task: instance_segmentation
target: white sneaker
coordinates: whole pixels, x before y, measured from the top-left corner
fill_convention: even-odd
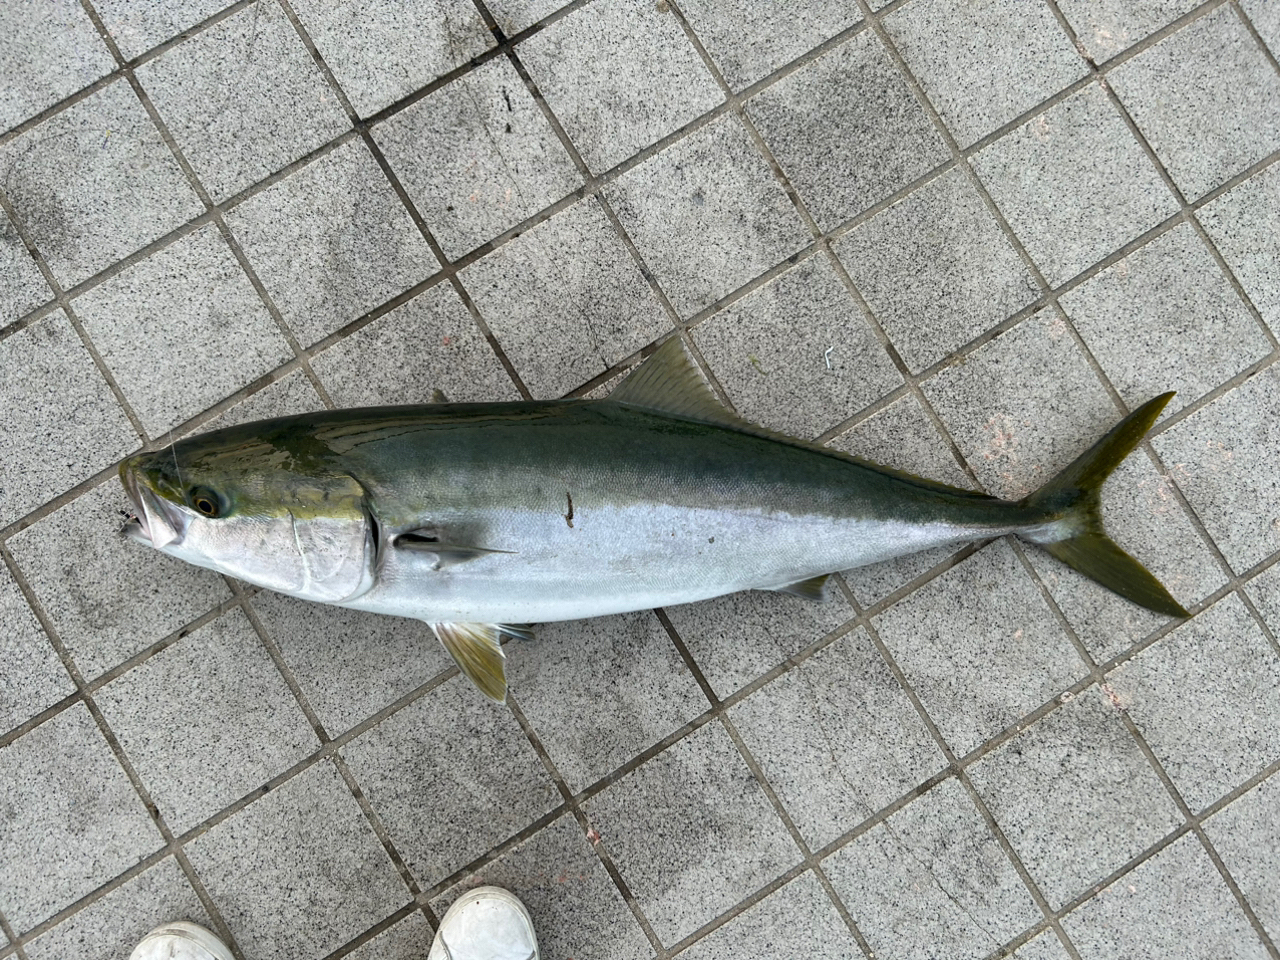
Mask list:
[[[184,921],[177,921],[157,928],[148,933],[130,955],[130,960],[234,960],[232,953],[218,937],[202,926]]]
[[[443,916],[427,960],[538,960],[539,956],[536,938],[529,913],[520,900],[507,890],[493,886],[482,886],[471,890],[458,899]]]

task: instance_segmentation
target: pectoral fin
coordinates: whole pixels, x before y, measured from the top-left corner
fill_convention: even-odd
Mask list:
[[[491,554],[503,554],[513,552],[480,547],[473,545],[441,542],[434,530],[425,528],[406,532],[396,537],[393,542],[394,548],[423,553],[431,553],[437,555],[439,567],[465,562]]]
[[[485,696],[499,703],[505,703],[507,688],[504,669],[505,656],[498,640],[503,630],[499,625],[479,623],[430,623],[431,628],[460,669]]]
[[[816,601],[822,601],[826,599],[826,586],[831,574],[824,574],[782,586],[771,588],[776,592],[781,592]]]

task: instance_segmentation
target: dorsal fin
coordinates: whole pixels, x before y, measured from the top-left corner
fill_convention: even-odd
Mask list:
[[[666,341],[613,391],[608,400],[648,409],[668,415],[725,427],[748,434],[775,440],[861,465],[895,477],[923,488],[985,500],[997,499],[985,494],[921,477],[775,431],[743,419],[722,404],[685,347],[680,336],[676,335]]]

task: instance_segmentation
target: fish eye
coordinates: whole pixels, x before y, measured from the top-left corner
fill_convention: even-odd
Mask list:
[[[189,495],[190,505],[203,516],[215,519],[221,512],[220,504],[217,496],[207,489],[194,489]]]

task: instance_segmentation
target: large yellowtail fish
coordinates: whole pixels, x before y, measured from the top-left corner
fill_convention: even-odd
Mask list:
[[[664,344],[606,400],[427,405],[342,410],[262,421],[210,432],[125,461],[119,472],[138,510],[124,532],[168,554],[266,588],[306,599],[426,621],[467,676],[490,698],[506,699],[501,634],[525,635],[524,624],[589,617],[697,601],[745,589],[766,589],[819,597],[829,573],[921,550],[1011,534],[1041,546],[1066,564],[1143,607],[1172,616],[1188,615],[1157,580],[1104,534],[1098,496],[1104,480],[1144,436],[1172,394],[1161,395],[1137,409],[1039,491],[1014,503],[895,471],[745,422],[720,404],[677,337]]]

